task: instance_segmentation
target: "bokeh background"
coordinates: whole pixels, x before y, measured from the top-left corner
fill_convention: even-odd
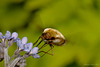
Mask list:
[[[4,35],[8,29],[11,32],[16,32],[19,34],[19,38],[21,38],[25,36],[28,38],[28,42],[32,42],[34,43],[42,33],[44,29],[49,27],[54,28],[60,31],[66,38],[66,45],[61,47],[57,46],[56,45],[53,51],[54,51],[54,56],[46,55],[45,56],[40,58],[41,59],[36,59],[32,57],[30,57],[26,59],[27,65],[26,67],[100,67],[100,0],[0,0],[0,33],[1,31]],[[9,50],[9,55],[11,56],[16,49],[17,48],[16,44],[12,46],[11,46]],[[2,62],[0,62],[0,67],[4,67],[4,61]],[[45,50],[49,49],[49,47],[47,47],[43,50]]]

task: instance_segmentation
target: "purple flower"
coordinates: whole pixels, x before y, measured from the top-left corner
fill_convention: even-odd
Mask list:
[[[39,49],[38,47],[34,47],[30,52],[30,54],[37,54]]]
[[[0,39],[3,39],[3,35],[0,31]]]
[[[26,45],[27,41],[27,37],[23,37],[22,40],[22,42],[19,38],[17,41],[17,44],[19,48],[19,50],[24,50],[24,46]]]
[[[14,42],[16,42],[18,35],[18,33],[14,32],[12,33],[12,37],[10,31],[7,31],[4,37],[3,35],[0,31],[0,39],[6,38],[8,40],[13,39]]]
[[[35,58],[39,58],[41,57],[37,54],[31,55]]]
[[[33,44],[31,43],[27,43],[26,45],[25,43],[24,51],[29,52],[32,48]]]
[[[22,40],[22,42],[19,38],[17,41],[17,44],[19,48],[19,50],[22,50],[28,52],[32,49],[33,44],[31,43],[27,43],[27,37],[23,37]]]
[[[19,48],[19,50],[23,50],[24,49],[24,45],[23,45],[21,40],[19,38],[17,41],[17,45]]]
[[[26,44],[27,42],[27,37],[23,37],[22,40],[22,44]]]
[[[10,39],[11,38],[11,34],[8,30],[5,35],[6,40],[7,39]]]
[[[12,37],[14,40],[17,39],[18,35],[18,33],[14,32],[12,33]]]
[[[37,54],[39,50],[39,48],[38,47],[34,47],[30,52],[29,54],[30,54],[35,58],[39,58],[41,57]]]

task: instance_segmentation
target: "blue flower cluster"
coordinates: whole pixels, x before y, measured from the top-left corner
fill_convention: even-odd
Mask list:
[[[27,37],[23,37],[22,40],[18,39],[17,42],[19,52],[20,51],[26,51],[30,56],[31,54],[34,58],[38,58],[41,57],[37,54],[39,49],[38,48],[38,47],[31,48],[33,47],[33,43],[27,43]]]
[[[27,41],[28,40],[27,37],[23,37],[22,39],[18,38],[18,33],[17,32],[13,32],[12,34],[8,31],[6,32],[5,36],[3,36],[3,34],[0,32],[0,39],[1,39],[1,43],[0,43],[0,46],[2,46],[2,47],[10,47],[14,42],[17,42],[18,49],[15,51],[15,54],[19,54],[20,52],[25,51],[28,56],[31,56],[32,55],[34,58],[40,58],[40,56],[37,54],[39,50],[39,48],[38,47],[33,47],[33,43],[31,42],[30,43],[27,43]],[[8,40],[8,45],[5,44],[7,43]],[[33,47],[33,48],[32,47]]]
[[[18,33],[14,32],[13,32],[11,36],[11,34],[8,30],[5,35],[4,37],[3,35],[0,31],[0,39],[2,40],[3,39],[7,39],[8,40],[13,39],[15,42],[18,36]]]

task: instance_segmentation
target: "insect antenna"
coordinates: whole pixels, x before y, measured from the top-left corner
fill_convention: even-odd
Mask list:
[[[33,44],[33,46],[38,42],[41,37],[39,37],[37,41]]]
[[[42,40],[35,46],[38,47],[43,40]]]

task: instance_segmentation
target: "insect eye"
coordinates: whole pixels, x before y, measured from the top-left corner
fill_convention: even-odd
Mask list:
[[[54,40],[56,38],[52,37],[51,40]]]

